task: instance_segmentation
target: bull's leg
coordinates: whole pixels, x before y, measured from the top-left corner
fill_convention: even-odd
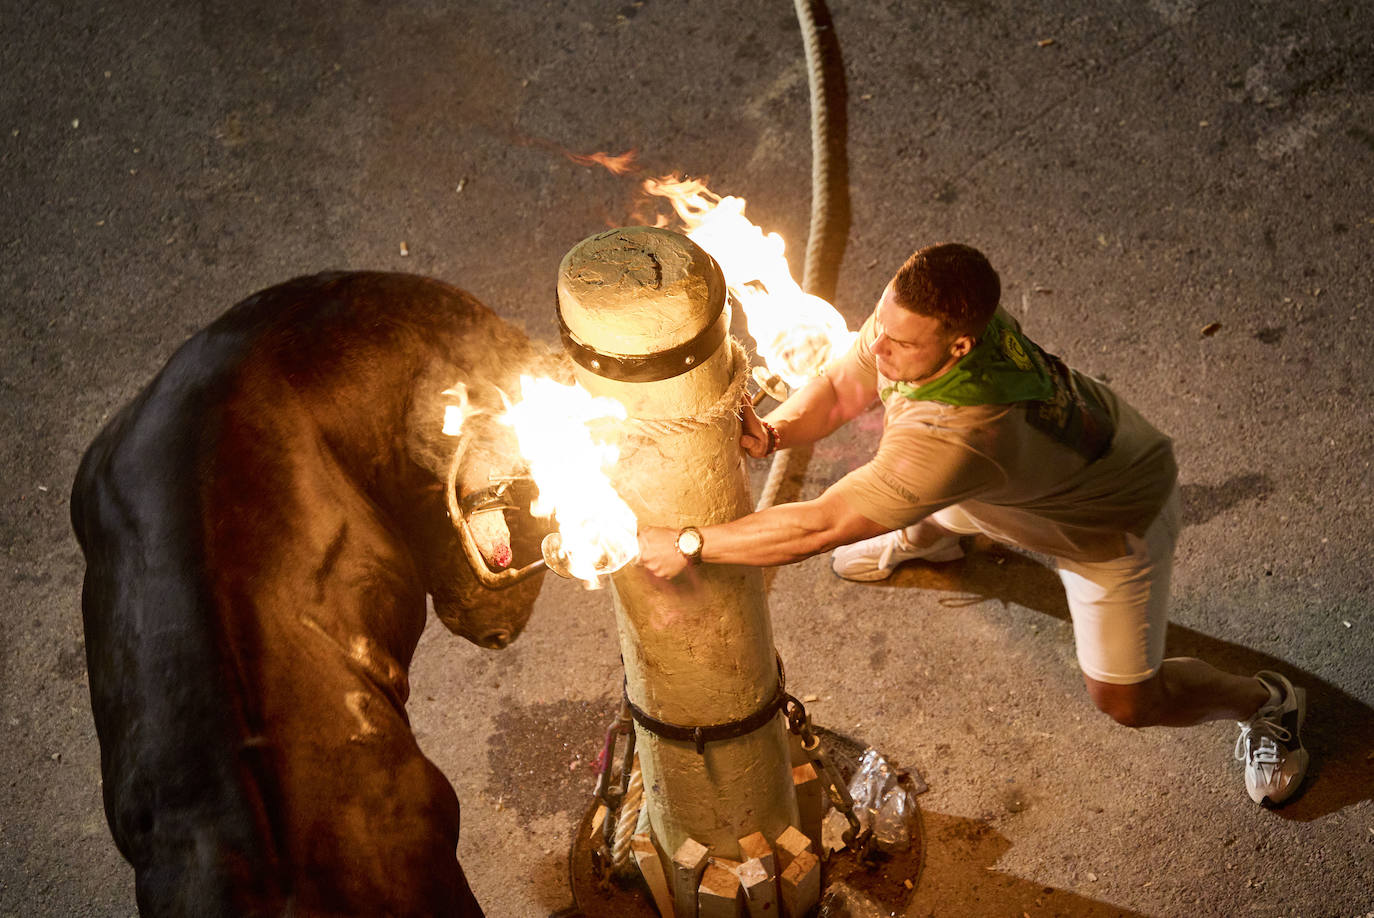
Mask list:
[[[290,656],[263,662],[263,681],[274,704],[265,712],[281,793],[281,809],[293,879],[293,902],[297,914],[453,916],[472,918],[483,915],[456,857],[459,828],[459,803],[450,783],[419,749],[401,706],[395,682],[376,675],[401,672],[394,664],[378,664],[374,649],[361,636],[339,642],[312,628],[290,640]]]

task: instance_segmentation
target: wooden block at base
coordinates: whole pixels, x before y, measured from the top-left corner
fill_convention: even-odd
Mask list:
[[[670,881],[672,888],[675,918],[698,918],[697,904],[698,888],[708,860],[708,849],[689,837],[682,843],[673,857]]]
[[[793,826],[789,826],[776,840],[773,847],[776,859],[777,870],[779,875],[786,870],[796,856],[812,850],[809,839],[800,830]]]
[[[739,863],[722,859],[711,858],[703,873],[698,889],[697,901],[699,918],[739,918],[743,913],[743,891],[736,869]]]
[[[776,878],[777,872],[776,864],[773,850],[762,832],[756,832],[739,840],[742,860],[747,862],[752,859],[758,859],[771,877]]]
[[[795,856],[780,878],[779,891],[782,904],[782,914],[788,918],[804,918],[819,902],[821,873],[819,859],[809,851],[803,851]]]
[[[588,840],[595,840],[602,831],[605,820],[608,814],[608,807],[603,803],[596,808],[588,835]]]
[[[821,853],[821,828],[826,799],[821,781],[813,765],[809,762],[792,768],[795,794],[798,807],[800,828],[811,842],[815,853]]]
[[[654,902],[662,918],[674,918],[673,898],[669,889],[666,875],[658,853],[650,836],[646,833],[631,836],[631,852],[648,887]]]
[[[745,910],[748,918],[775,918],[779,915],[778,906],[778,889],[775,875],[767,869],[762,859],[755,857],[744,862],[736,871],[744,894]]]

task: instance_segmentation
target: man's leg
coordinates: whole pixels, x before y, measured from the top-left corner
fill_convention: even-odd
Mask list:
[[[1123,685],[1099,681],[1085,674],[1084,681],[1095,706],[1121,724],[1133,727],[1158,726],[1181,727],[1222,719],[1249,720],[1270,698],[1270,691],[1258,678],[1238,676],[1224,672],[1197,658],[1171,658],[1163,661],[1154,676],[1143,682]]]
[[[1299,734],[1305,711],[1305,695],[1284,677],[1267,671],[1252,678],[1225,673],[1198,658],[1162,659],[1173,551],[1178,527],[1177,496],[1175,492],[1143,540],[1128,536],[1131,553],[1113,561],[1089,564],[1061,561],[1059,567],[1072,616],[1078,657],[1089,694],[1098,708],[1126,726],[1186,726],[1227,718],[1242,722],[1236,757],[1245,762],[1247,791],[1256,802],[1280,803],[1294,793],[1305,774],[1308,758]]]

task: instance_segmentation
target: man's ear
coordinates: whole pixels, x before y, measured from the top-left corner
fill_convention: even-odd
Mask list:
[[[976,342],[973,337],[966,335],[961,335],[955,339],[950,348],[951,355],[957,358],[961,358],[967,355],[973,348]]]

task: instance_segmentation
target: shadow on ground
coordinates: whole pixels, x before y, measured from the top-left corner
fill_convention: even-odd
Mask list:
[[[1009,840],[983,821],[961,817],[922,811],[926,857],[916,895],[905,914],[922,918],[961,915],[1016,915],[1027,914],[1073,916],[1077,918],[1130,918],[1137,915],[1120,907],[991,869],[1011,846]]]
[[[1279,671],[1307,690],[1309,711],[1302,735],[1312,758],[1307,780],[1301,792],[1275,812],[1285,819],[1312,821],[1374,796],[1374,760],[1367,759],[1367,750],[1374,746],[1374,710],[1334,685],[1275,656],[1223,640],[1171,623],[1166,636],[1166,656],[1196,656],[1230,672],[1251,673],[1266,669]],[[902,567],[888,585],[952,594],[940,599],[941,604],[956,607],[991,600],[1019,605],[1067,622],[1070,618],[1063,590],[1055,570],[1039,560],[979,537],[969,555],[961,561],[936,566],[917,562]]]

